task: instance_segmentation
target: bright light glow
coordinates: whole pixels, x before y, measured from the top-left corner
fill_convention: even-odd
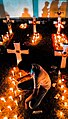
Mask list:
[[[63,116],[63,112],[61,110],[60,115],[61,116]]]
[[[62,96],[62,100],[64,100],[64,98],[66,97]]]
[[[7,106],[7,109],[8,107],[11,111],[12,110],[11,107],[12,106]]]
[[[64,81],[64,79],[61,80]]]
[[[20,95],[19,94],[20,102],[22,100],[22,96]]]
[[[60,84],[62,82],[60,78],[59,81]]]
[[[17,115],[14,115],[14,118],[17,119]]]
[[[68,106],[67,102],[64,102],[64,106],[67,107]]]
[[[9,90],[13,92],[13,88],[9,88]]]
[[[11,96],[9,96],[9,99],[13,100],[13,97]]]
[[[17,100],[14,101],[17,106],[18,106]]]
[[[64,88],[64,85],[61,85],[61,88]]]
[[[60,69],[58,72],[58,77],[62,76],[61,75]]]
[[[10,81],[12,78],[13,77],[9,77]]]
[[[16,67],[13,67],[13,70],[16,71]]]
[[[11,71],[13,76],[14,76],[14,71],[13,70]]]
[[[5,102],[6,102],[5,98],[3,97],[1,98],[0,99]]]
[[[3,119],[8,119],[8,117],[4,117]]]
[[[15,81],[13,81],[12,82],[15,86]]]
[[[66,93],[66,90],[64,90],[64,93]]]

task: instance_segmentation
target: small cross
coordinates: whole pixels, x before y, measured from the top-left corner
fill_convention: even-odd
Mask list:
[[[8,49],[7,50],[8,53],[15,53],[16,54],[17,62],[17,66],[21,60],[22,61],[21,53],[22,54],[29,54],[29,50],[20,50],[20,43],[14,43],[15,50],[14,48],[14,50]]]
[[[64,51],[54,51],[54,56],[61,56],[62,58],[60,68],[65,68],[66,66],[66,60],[68,56],[68,44],[66,48],[66,50],[64,47]]]
[[[36,26],[36,24],[40,24],[40,21],[36,21],[36,19],[37,18],[33,17],[33,21],[29,21],[30,24],[33,24],[33,34],[36,33],[37,33]]]
[[[14,23],[14,20],[10,20],[10,18],[8,14],[6,17],[6,20],[3,20],[4,23],[7,23],[8,29],[10,36],[12,33],[12,27],[11,23]]]
[[[53,24],[55,24],[55,25],[57,29],[57,34],[60,34],[61,28],[64,28],[63,24],[64,26],[65,22],[66,21],[62,22],[61,20],[61,16],[60,16],[62,12],[57,12],[58,16],[58,21],[54,21]]]

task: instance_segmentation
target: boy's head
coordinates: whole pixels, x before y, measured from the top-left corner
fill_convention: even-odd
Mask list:
[[[32,64],[32,68],[31,68],[37,77],[38,77],[38,76],[40,72],[40,66],[37,64]]]

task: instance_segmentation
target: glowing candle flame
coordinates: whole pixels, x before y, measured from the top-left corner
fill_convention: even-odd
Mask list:
[[[3,119],[8,119],[8,117],[4,117]]]
[[[68,107],[66,106],[68,106],[67,102],[64,102],[64,106]]]
[[[12,110],[10,105],[6,107],[9,108],[11,110]]]
[[[0,99],[5,102],[6,102],[5,98],[3,97],[1,98]]]
[[[13,92],[13,88],[8,89]]]
[[[11,96],[9,96],[9,99],[13,100],[13,97]]]
[[[14,76],[14,71],[13,70],[11,71],[13,76]]]
[[[62,96],[62,100],[64,100],[64,98],[66,97]]]
[[[17,115],[14,115],[14,118],[17,119]]]

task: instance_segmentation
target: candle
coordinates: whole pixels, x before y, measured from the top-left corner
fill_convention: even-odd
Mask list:
[[[12,69],[12,74],[14,77],[14,71]]]

